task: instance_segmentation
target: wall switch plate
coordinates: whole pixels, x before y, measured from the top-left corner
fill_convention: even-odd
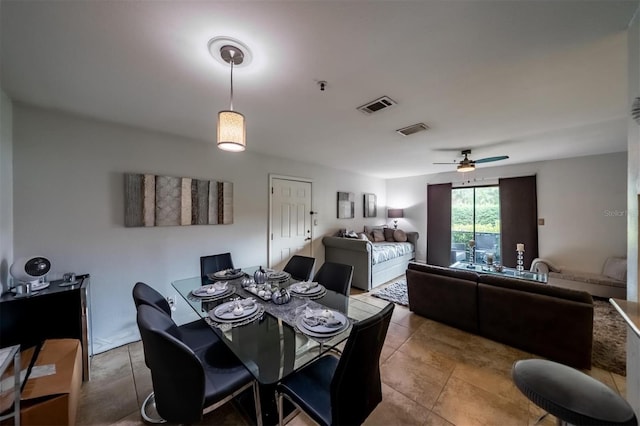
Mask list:
[[[538,225],[542,226],[545,225],[545,219],[543,218],[539,218],[538,221]]]

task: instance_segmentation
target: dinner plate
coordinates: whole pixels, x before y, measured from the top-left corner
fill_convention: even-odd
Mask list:
[[[213,297],[218,296],[225,293],[229,291],[229,287],[227,283],[227,285],[221,286],[222,282],[211,284],[202,286],[192,291],[192,295],[199,297]],[[214,291],[210,293],[209,289],[214,289]]]
[[[324,286],[319,284],[315,287],[306,291],[302,290],[311,283],[307,282],[301,282],[291,285],[289,288],[290,291],[298,295],[307,295],[309,296],[318,294],[325,290]]]
[[[287,272],[283,271],[276,271],[268,273],[268,279],[275,280],[281,280],[286,278],[286,279],[290,278],[291,275]]]
[[[298,329],[304,334],[312,337],[323,338],[333,337],[333,336],[341,333],[348,327],[349,323],[345,323],[342,327],[332,329],[332,331],[326,333],[316,332],[306,327],[302,319],[304,315],[301,315],[296,318],[295,322]]]
[[[209,279],[220,280],[224,280],[222,279],[230,280],[238,278],[244,275],[244,272],[241,270],[234,274],[230,272],[234,271],[230,269],[228,269],[224,270],[218,271],[212,274],[208,274]]]
[[[240,315],[236,315],[233,311],[229,311],[230,308],[238,303],[238,301],[230,301],[232,302],[227,302],[220,305],[211,311],[210,312],[210,316],[212,313],[212,319],[216,321],[234,322],[245,319],[250,316],[254,314],[258,309],[258,305],[255,301],[249,308],[245,307]]]
[[[333,315],[333,319],[338,321],[342,323],[342,325],[338,327],[328,327],[320,324],[315,326],[309,326],[304,320],[305,316],[304,312],[301,316],[301,320],[300,322],[305,330],[320,334],[329,334],[338,332],[344,329],[346,324],[348,324],[348,320],[346,316],[339,312],[330,310]]]

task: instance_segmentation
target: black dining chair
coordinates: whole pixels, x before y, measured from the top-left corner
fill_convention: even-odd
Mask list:
[[[317,282],[326,288],[347,296],[349,295],[353,274],[353,266],[349,265],[331,262],[325,262],[320,268],[315,275],[313,281]]]
[[[180,331],[183,342],[190,348],[195,351],[205,348],[220,340],[211,327],[201,319],[177,327]],[[165,297],[157,291],[145,283],[141,282],[137,282],[134,286],[132,292],[133,298],[136,308],[142,305],[147,305],[156,309],[171,318],[171,308]],[[155,395],[153,390],[145,399],[141,407],[140,412],[143,419],[148,423],[164,423],[163,419],[157,417],[157,411],[155,403]],[[145,352],[145,362],[148,368],[150,366]]]
[[[150,369],[157,411],[163,421],[188,424],[200,421],[204,414],[214,410],[252,386],[257,422],[261,426],[261,411],[258,385],[253,376],[226,346],[223,342],[219,341],[205,348],[194,351],[183,342],[180,330],[169,317],[154,307],[144,304],[137,307],[137,321],[142,339],[146,361]]]
[[[377,314],[365,320],[354,323],[341,357],[337,358],[332,355],[325,356],[284,378],[276,387],[276,395],[279,417],[279,425],[283,425],[283,397],[285,396],[299,408],[309,415],[319,425],[361,425],[382,399],[382,393],[379,366],[379,359],[395,304],[390,303]]]
[[[185,344],[195,350],[209,345],[219,339],[211,327],[202,318],[179,326]],[[151,306],[171,317],[171,308],[165,297],[146,283],[138,282],[134,286],[132,292],[133,297],[136,308],[143,304]]]
[[[293,278],[300,281],[309,281],[312,275],[313,270],[315,265],[315,258],[311,257],[304,256],[298,255],[293,255],[289,260],[283,269],[283,271],[288,272],[291,276]]]
[[[205,277],[209,274],[228,269],[234,269],[232,258],[230,253],[221,253],[223,254],[218,254],[200,257],[200,265],[201,277]]]

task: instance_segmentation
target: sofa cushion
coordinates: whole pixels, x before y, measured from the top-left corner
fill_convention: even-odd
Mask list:
[[[374,242],[381,242],[385,241],[384,234],[382,230],[383,229],[375,229],[372,231],[373,241]]]
[[[593,304],[593,300],[590,294],[586,292],[563,288],[550,285],[513,278],[495,275],[485,274],[480,274],[478,282],[505,288],[548,296],[589,304]]]
[[[373,237],[373,230],[377,229],[382,230],[386,227],[383,226],[364,226],[364,233],[369,237],[370,241],[374,242]]]
[[[406,233],[403,230],[399,229],[395,229],[393,235],[394,241],[399,242],[405,242],[407,241],[407,237]]]
[[[395,242],[394,235],[394,229],[392,228],[384,228],[383,232],[384,234],[385,241],[390,242]]]
[[[429,273],[461,279],[471,281],[477,281],[479,276],[476,272],[449,268],[425,264],[424,263],[410,262],[408,266],[408,269]]]
[[[603,268],[603,275],[616,280],[622,281],[626,281],[627,277],[627,259],[623,257],[609,257],[606,261]]]

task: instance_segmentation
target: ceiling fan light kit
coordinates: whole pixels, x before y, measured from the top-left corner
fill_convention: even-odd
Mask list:
[[[219,48],[219,55],[222,60],[230,65],[230,106],[228,110],[223,110],[218,113],[217,132],[217,145],[219,149],[234,152],[240,152],[246,150],[246,124],[244,115],[238,112],[233,110],[233,69],[235,65],[239,65],[243,63],[245,58],[245,54],[238,46],[230,44],[226,44]],[[217,39],[212,39],[209,43],[209,49],[213,55],[212,46],[217,45],[213,41]]]
[[[467,157],[471,154],[471,149],[461,150],[461,154],[464,155],[463,160],[459,161],[457,165],[457,172],[470,172],[475,170],[477,163],[485,163],[503,160],[510,157],[505,155],[501,156],[498,156],[482,158],[477,160],[472,160]],[[432,164],[450,164],[452,163],[438,163]]]

